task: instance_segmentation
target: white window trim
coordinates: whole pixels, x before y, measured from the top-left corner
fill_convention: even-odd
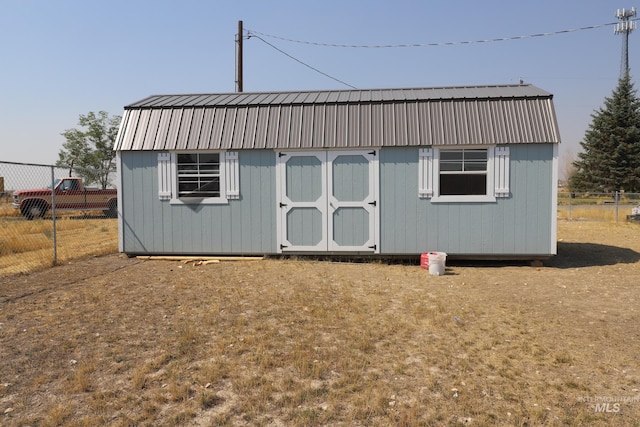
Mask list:
[[[433,148],[423,148],[419,150],[419,198],[431,198],[433,195]]]
[[[160,200],[171,200],[173,192],[173,178],[176,174],[172,171],[175,169],[175,163],[172,159],[171,153],[167,152],[161,152],[157,154],[158,164],[158,195]]]
[[[169,201],[171,205],[215,204],[228,204],[230,199],[240,199],[239,186],[239,157],[237,152],[213,151],[173,151],[171,152],[162,152],[158,153],[158,196],[160,200]],[[186,197],[178,198],[177,155],[181,153],[210,153],[215,152],[220,154],[220,197]]]
[[[423,191],[423,182],[428,182],[428,178],[423,178],[423,173],[429,173],[432,183],[430,189],[432,194],[431,199],[431,203],[489,203],[496,202],[498,197],[509,197],[509,151],[508,147],[501,147],[489,146],[485,147],[473,146],[446,146],[432,149],[432,155],[423,157],[426,165],[420,164],[420,197],[429,197],[427,191]],[[468,149],[487,148],[487,181],[486,179],[487,190],[486,195],[449,195],[443,196],[439,195],[440,167],[440,150],[457,149]],[[501,184],[499,189],[494,186],[497,183]],[[498,150],[498,156],[496,156],[496,150]]]
[[[510,189],[509,185],[510,173],[510,152],[508,146],[495,146],[494,158],[495,182],[495,196],[498,197],[506,198],[510,196]]]
[[[224,188],[227,199],[240,199],[239,186],[239,157],[238,152],[225,152],[221,154],[221,166],[223,163],[222,158],[224,155],[224,167],[225,183]],[[221,190],[222,188],[222,182],[221,184]]]

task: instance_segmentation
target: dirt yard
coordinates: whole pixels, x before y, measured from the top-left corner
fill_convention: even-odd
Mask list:
[[[175,261],[146,261],[115,254],[83,260],[29,275],[0,277],[0,426],[174,426],[305,426],[316,425],[361,426],[511,425],[520,426],[640,426],[640,224],[561,221],[559,225],[559,255],[539,267],[490,263],[447,264],[447,275],[436,277],[415,265],[360,264],[291,260],[241,261],[196,266]]]

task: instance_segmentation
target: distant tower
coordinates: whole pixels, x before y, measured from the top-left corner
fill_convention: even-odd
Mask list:
[[[636,17],[636,8],[632,6],[631,10],[617,9],[616,16],[620,22],[614,27],[614,34],[623,34],[623,42],[621,64],[620,77],[622,77],[629,73],[628,50],[628,43],[629,35],[636,27],[636,23],[629,18]]]

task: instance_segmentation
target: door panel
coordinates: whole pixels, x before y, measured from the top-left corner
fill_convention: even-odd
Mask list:
[[[369,231],[370,216],[367,210],[360,207],[340,207],[333,212],[333,232],[332,237],[336,247],[365,247],[370,240],[370,229]]]
[[[377,222],[377,151],[332,151],[328,153],[327,166],[328,188],[330,192],[328,196],[328,249],[332,251],[340,251],[377,252],[376,226]]]
[[[280,252],[293,251],[325,251],[327,246],[326,211],[326,173],[325,169],[326,157],[326,152],[279,152],[277,158],[278,200],[278,244]]]
[[[320,252],[325,251],[378,252],[378,172],[377,151],[347,151],[283,152],[277,153],[278,221],[279,252],[296,251]]]
[[[322,213],[317,207],[291,207],[286,214],[286,239],[290,247],[316,247],[322,243],[323,239],[323,225],[324,221]]]

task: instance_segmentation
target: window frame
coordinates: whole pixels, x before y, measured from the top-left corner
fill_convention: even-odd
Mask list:
[[[477,203],[490,202],[496,202],[494,181],[495,146],[449,146],[445,147],[433,147],[433,195],[431,198],[431,203],[464,202],[473,202]],[[486,191],[484,195],[440,195],[440,179],[441,173],[440,169],[441,153],[446,151],[473,150],[484,150],[487,149],[486,186]]]
[[[175,176],[176,182],[176,191],[175,198],[184,201],[194,200],[198,203],[214,202],[226,199],[225,195],[224,180],[224,156],[221,152],[213,151],[194,151],[184,152],[178,151],[176,154],[176,172]],[[207,182],[207,177],[212,179],[208,182],[213,182],[217,177],[218,183],[218,196],[206,196],[202,195],[198,196],[180,195],[180,191],[181,177],[183,185],[191,180],[200,182],[201,181]],[[193,173],[185,172],[181,173],[180,166],[180,155],[196,156],[197,161],[194,163],[189,163],[197,166],[197,172]],[[217,174],[215,171],[207,171],[204,169],[210,165],[216,165],[213,161],[209,163],[201,161],[201,156],[205,156],[218,155],[217,163]]]
[[[158,153],[158,195],[160,200],[165,200],[169,201],[171,205],[187,205],[228,204],[230,199],[239,199],[238,182],[238,159],[237,152],[229,152],[217,150],[178,150],[176,151],[164,152]],[[178,196],[179,181],[178,166],[178,154],[219,154],[219,183],[220,193],[218,197],[198,197]],[[228,184],[232,185],[231,189]]]

